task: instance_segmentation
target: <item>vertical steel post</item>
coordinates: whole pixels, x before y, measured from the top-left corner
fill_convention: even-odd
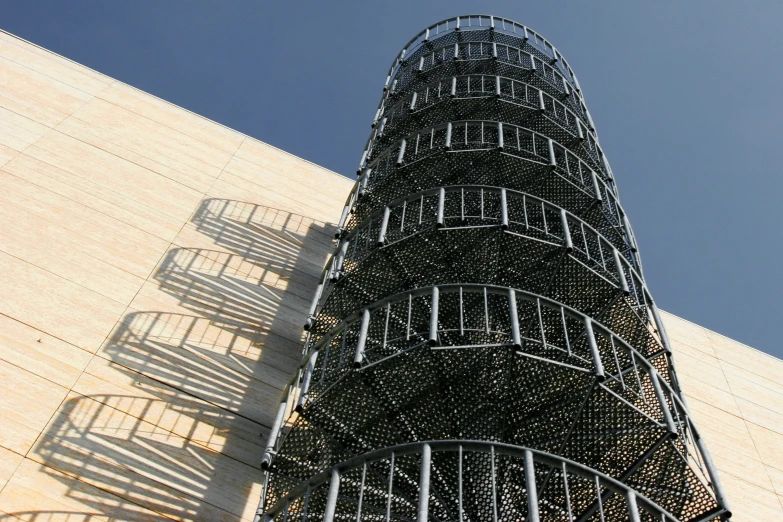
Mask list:
[[[566,252],[572,252],[574,247],[572,239],[568,222],[567,214],[565,209],[561,209],[560,212],[561,221],[561,225],[563,229],[564,237],[564,245]]]
[[[650,308],[655,322],[656,328],[661,338],[661,341],[665,349],[669,352],[671,352],[671,345],[662,320],[660,316],[659,311],[654,301],[650,301]]]
[[[632,490],[628,490],[626,494],[626,503],[629,515],[630,522],[641,522],[638,508],[636,500],[636,493]]]
[[[398,166],[402,165],[403,163],[406,150],[407,141],[404,139],[402,139],[401,142],[396,162]]]
[[[663,414],[664,422],[668,430],[671,434],[676,435],[678,431],[670,411],[669,406],[664,396],[657,374],[653,368],[648,373],[656,397]]]
[[[593,360],[594,368],[594,373],[597,379],[601,381],[605,379],[604,369],[593,328],[592,324],[592,320],[589,316],[585,316],[584,324],[585,328],[585,333],[587,340],[589,349]]]
[[[381,224],[377,241],[378,246],[383,246],[386,240],[386,236],[390,214],[390,209],[388,206],[384,208],[383,216]]]
[[[296,411],[301,412],[304,406],[306,396],[308,391],[319,352],[318,350],[313,350],[306,368],[301,390],[295,409]]]
[[[339,491],[341,478],[341,475],[338,469],[334,468],[332,471],[324,514],[323,522],[333,522],[336,510]]]
[[[367,340],[369,324],[370,324],[370,313],[369,309],[365,308],[362,314],[362,318],[357,346],[354,359],[354,367],[359,368],[362,364],[363,358]]]
[[[508,206],[507,197],[507,193],[505,188],[500,190],[501,202],[501,209],[500,207],[501,215],[501,228],[506,231],[509,227]]]
[[[509,288],[508,293],[509,312],[511,327],[511,334],[513,346],[518,349],[522,349],[522,344],[516,298],[516,293],[513,288]]]
[[[347,222],[347,217],[350,211],[351,207],[351,206],[347,204],[344,208],[341,215],[338,226],[338,231],[336,235],[339,239],[339,236],[345,225],[346,220]]]
[[[366,168],[360,180],[360,184],[358,194],[359,197],[365,195],[371,172],[371,168]]]
[[[436,218],[436,226],[441,229],[444,225],[445,195],[445,189],[441,187],[438,191],[438,198]]]
[[[600,188],[599,183],[597,176],[595,172],[591,170],[590,172],[593,184],[596,199],[599,203],[603,201],[602,192]]]
[[[417,522],[428,522],[429,508],[430,484],[431,450],[430,446],[425,443],[421,449],[421,460],[418,503]]]
[[[429,336],[428,340],[430,345],[434,345],[438,344],[438,325],[439,291],[438,287],[432,286],[431,303],[431,310],[429,328]]]
[[[304,328],[308,331],[313,325],[316,317],[315,315],[317,307],[321,297],[324,285],[320,283],[317,288],[312,300],[308,313],[308,316]]]
[[[336,281],[340,277],[343,267],[345,258],[350,241],[343,240],[340,245],[337,256],[334,260],[332,268],[332,273],[331,277],[332,281]]]
[[[621,288],[624,295],[630,295],[630,290],[623,265],[618,251],[615,247],[613,250],[613,254],[615,265],[616,270],[618,274],[618,279],[620,283]]]
[[[528,510],[526,522],[540,522],[539,515],[539,505],[535,473],[535,467],[533,455],[530,450],[525,450],[524,457],[524,462],[525,484],[527,495],[527,502]]]
[[[284,392],[285,399],[279,404],[276,416],[271,430],[269,434],[264,455],[261,464],[262,468],[265,469],[269,467],[280,430],[282,426],[287,407],[288,400],[287,393]]]

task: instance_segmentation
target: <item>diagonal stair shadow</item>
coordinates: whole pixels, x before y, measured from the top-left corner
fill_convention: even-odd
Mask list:
[[[119,322],[30,453],[30,458],[41,464],[51,484],[40,486],[60,491],[62,510],[0,514],[0,520],[63,521],[102,520],[251,520],[261,492],[260,461],[265,437],[272,423],[280,393],[301,356],[302,325],[324,263],[333,249],[334,226],[278,209],[227,199],[204,199],[176,242],[179,246],[169,250],[132,305],[133,309]]]

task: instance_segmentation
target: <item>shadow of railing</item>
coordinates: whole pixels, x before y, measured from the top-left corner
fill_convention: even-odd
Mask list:
[[[80,381],[85,383],[74,388],[33,449],[34,458],[44,464],[43,472],[68,490],[62,498],[78,503],[79,511],[64,503],[62,511],[18,512],[11,515],[24,520],[86,520],[110,518],[132,520],[235,520],[251,518],[260,496],[262,444],[273,419],[280,393],[301,356],[302,325],[323,265],[332,249],[333,226],[276,209],[230,200],[204,199],[180,239],[194,246],[171,248],[135,302],[155,304],[156,311],[130,311],[116,327]]]

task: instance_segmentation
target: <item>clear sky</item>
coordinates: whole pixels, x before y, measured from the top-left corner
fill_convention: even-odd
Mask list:
[[[592,1],[426,1],[422,0],[354,1],[84,1],[50,2],[0,0],[0,27],[105,74],[340,173],[353,177],[390,62],[404,43],[429,24],[457,14],[486,13],[511,18],[538,31],[556,45],[577,73],[640,245],[647,283],[661,308],[781,358],[783,347],[776,328],[783,324],[783,278],[779,269],[783,245],[781,196],[783,189],[783,0]]]

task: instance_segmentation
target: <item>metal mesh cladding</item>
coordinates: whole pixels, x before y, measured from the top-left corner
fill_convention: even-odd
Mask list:
[[[505,19],[485,15],[447,19],[418,34],[394,60],[358,171],[359,177],[340,220],[337,246],[315,294],[305,328],[308,332],[301,364],[282,397],[262,463],[268,474],[258,516],[269,520],[436,521],[701,521],[727,519],[730,515],[709,457],[683,401],[660,317],[644,281],[636,243],[574,73],[557,50],[533,30]]]

